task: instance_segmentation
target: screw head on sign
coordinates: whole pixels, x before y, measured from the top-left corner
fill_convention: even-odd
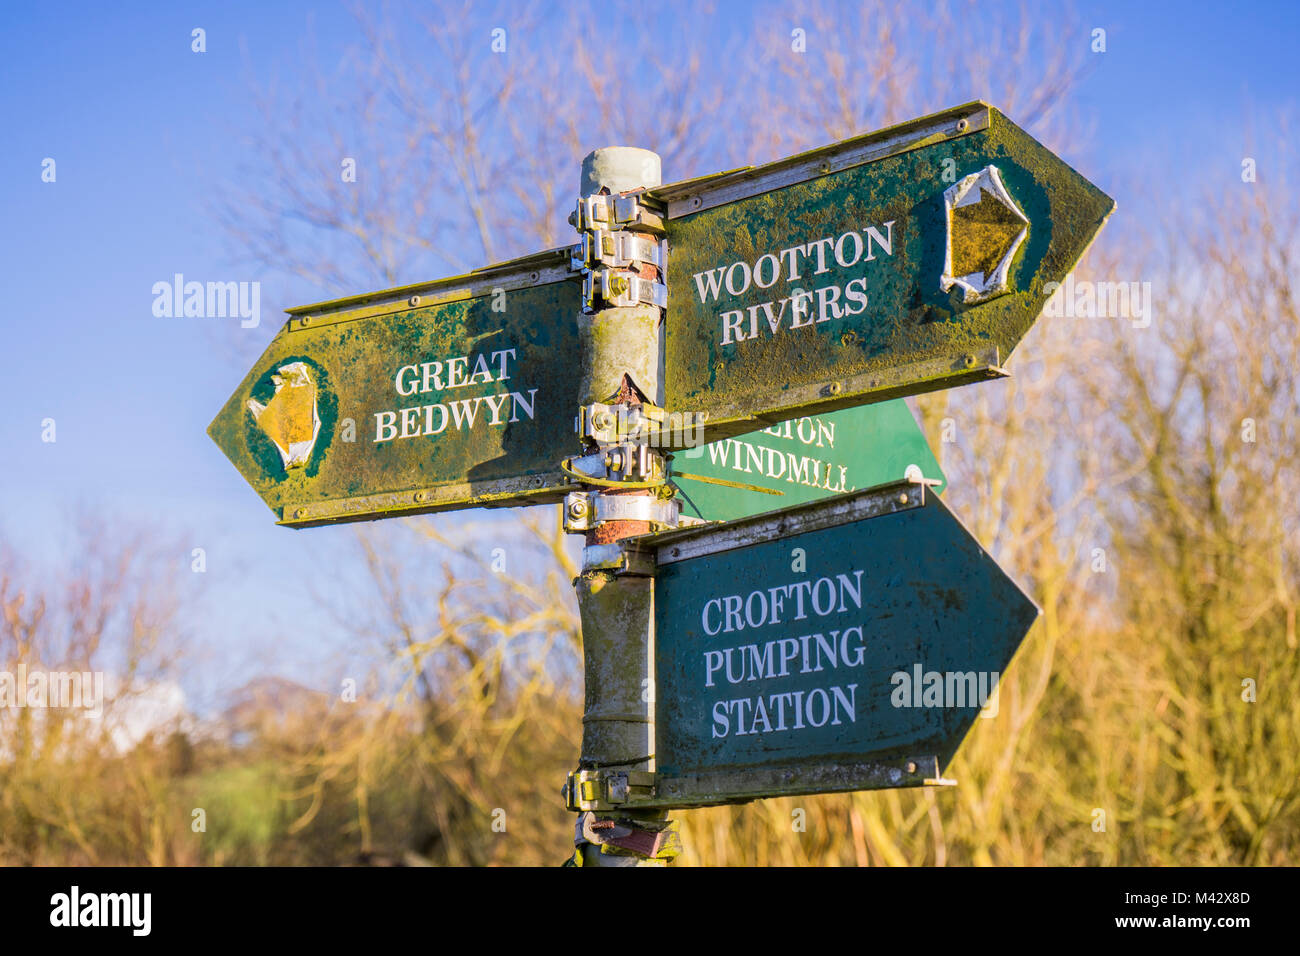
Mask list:
[[[909,761],[906,766],[907,773],[912,774],[916,773],[918,768],[916,763]]]
[[[426,498],[426,493],[422,491],[415,493],[414,498],[415,502],[423,502]]]
[[[414,307],[419,305],[421,301],[421,297],[418,295],[414,295],[409,298],[408,303],[410,306]]]
[[[907,504],[909,499],[908,495],[905,492],[899,495],[898,500],[900,504]]]

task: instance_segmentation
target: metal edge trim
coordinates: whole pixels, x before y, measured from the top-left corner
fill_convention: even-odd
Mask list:
[[[415,294],[431,294],[484,287],[488,283],[513,274],[536,272],[547,274],[562,273],[558,278],[573,278],[568,266],[572,244],[479,268],[463,274],[288,308],[286,313],[294,317],[305,315],[317,316],[355,310],[366,305],[397,304]],[[540,276],[536,281],[524,281],[520,286],[545,284]]]
[[[628,806],[676,809],[744,802],[775,796],[794,796],[810,794],[925,786],[940,776],[937,755],[926,754],[877,760],[860,760],[832,765],[824,762],[819,765],[798,764],[731,768],[723,770],[656,776],[654,797],[629,801]],[[745,779],[745,790],[735,790],[735,780],[742,775]],[[916,770],[908,772],[907,763],[914,763]]]
[[[404,517],[466,507],[489,507],[522,504],[542,504],[561,500],[563,494],[572,488],[572,484],[564,473],[556,471],[533,475],[473,482],[460,482],[398,492],[385,492],[372,495],[333,499],[303,504],[287,504],[278,509],[282,517],[276,524],[297,528],[389,517]],[[417,495],[425,496],[417,501]]]
[[[992,106],[982,101],[974,102],[761,165],[701,179],[689,180],[652,189],[647,194],[667,204],[669,221],[674,219],[911,151],[931,144],[974,134],[990,128]]]
[[[815,383],[790,389],[784,393],[780,404],[761,414],[744,413],[744,409],[766,401],[767,393],[750,392],[735,398],[724,405],[697,409],[695,413],[705,413],[703,443],[745,433],[805,415],[832,411],[851,406],[872,403],[857,401],[860,397],[879,393],[878,401],[1010,376],[1001,366],[999,348],[992,347],[961,355],[933,358],[876,371],[868,371],[837,381]],[[684,414],[689,404],[670,400],[667,404],[673,413]]]
[[[905,480],[772,511],[717,525],[675,531],[638,539],[639,546],[655,551],[656,565],[663,566],[784,538],[791,535],[817,531],[925,506],[928,500],[938,500],[925,494],[933,479]]]

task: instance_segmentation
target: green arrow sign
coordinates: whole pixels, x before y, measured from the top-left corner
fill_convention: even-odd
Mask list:
[[[925,484],[901,482],[713,527],[671,532],[646,539],[656,558],[656,756],[658,775],[653,804],[668,807],[707,805],[781,795],[919,785],[939,777],[979,714],[994,712],[997,681],[1039,612]]]
[[[903,479],[915,467],[924,478],[938,480],[933,490],[940,493],[945,483],[941,469],[906,403],[901,399],[782,422],[762,430],[677,452],[672,463],[673,479],[681,494],[683,515],[711,520],[731,520]]]
[[[1036,319],[1049,295],[1044,285],[1064,279],[1115,206],[1113,201],[996,110],[978,102],[770,164],[652,189],[647,194],[667,206],[669,300],[665,342],[665,405],[674,412],[707,413],[706,437],[713,441],[786,419],[1003,376],[1002,364]]]
[[[209,427],[209,434],[285,525],[304,526],[481,505],[507,505],[559,501],[567,487],[557,461],[571,443],[583,372],[577,347],[580,288],[568,269],[569,249],[559,249],[450,279],[288,310],[292,316]]]

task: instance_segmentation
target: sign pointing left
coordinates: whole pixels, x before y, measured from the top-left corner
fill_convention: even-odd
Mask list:
[[[289,320],[209,427],[208,433],[285,525],[299,527],[467,507],[557,502],[570,487],[559,467],[557,451],[571,441],[582,376],[577,342],[581,287],[569,269],[568,247],[478,270],[464,276],[291,309]]]

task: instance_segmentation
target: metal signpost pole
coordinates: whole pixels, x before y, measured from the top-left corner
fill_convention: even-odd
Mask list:
[[[575,581],[583,637],[585,693],[581,761],[565,787],[568,806],[578,812],[573,864],[589,866],[663,865],[676,852],[677,840],[664,811],[621,808],[634,795],[654,786],[653,568],[629,567],[619,541],[677,525],[678,503],[666,495],[664,462],[648,441],[647,431],[663,403],[661,335],[663,296],[662,220],[628,193],[660,184],[660,158],[652,152],[630,146],[595,150],[584,159],[578,210],[572,220],[581,233],[580,253],[584,292],[579,328],[583,375],[577,425],[587,453],[563,466],[583,488],[566,496],[565,529],[586,535],[581,576]]]

